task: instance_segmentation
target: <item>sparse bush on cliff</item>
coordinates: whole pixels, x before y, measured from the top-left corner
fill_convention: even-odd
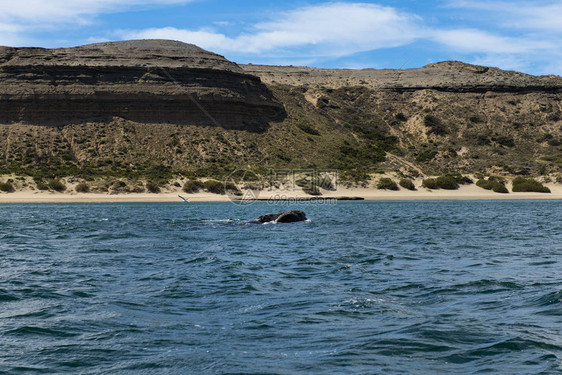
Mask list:
[[[492,137],[492,141],[494,141],[499,144],[505,147],[515,147],[515,143],[513,137],[509,136],[495,136],[497,137]]]
[[[161,190],[159,185],[157,183],[150,181],[145,184],[146,190],[147,190],[151,193],[160,193]]]
[[[184,185],[182,189],[185,192],[191,194],[199,192],[200,190],[204,188],[204,184],[201,181],[197,180],[187,180]]]
[[[514,192],[530,192],[551,193],[550,189],[539,182],[532,178],[517,177],[513,180],[512,185],[513,183],[512,190]]]
[[[85,193],[89,192],[90,189],[88,184],[84,183],[80,183],[75,187],[76,192],[81,193]]]
[[[312,126],[308,124],[303,122],[299,122],[297,125],[299,129],[306,133],[311,135],[318,136],[320,135],[320,133],[317,129]]]
[[[428,162],[432,160],[437,156],[438,152],[437,150],[431,149],[427,149],[418,154],[416,158],[416,161],[421,162]]]
[[[406,178],[402,178],[399,182],[399,185],[404,188],[412,191],[416,190],[415,186],[412,180]]]
[[[221,182],[214,180],[208,180],[203,183],[205,190],[211,193],[224,195],[226,193],[225,184]]]
[[[439,119],[432,115],[426,115],[424,119],[424,125],[429,128],[428,134],[444,135],[448,134],[448,132],[446,128]]]
[[[60,192],[62,192],[66,190],[66,187],[60,180],[56,179],[51,179],[47,184],[48,188],[55,191]]]
[[[382,178],[378,181],[377,188],[377,189],[386,190],[399,190],[399,188],[397,184],[392,179],[388,178]]]
[[[0,191],[1,191],[9,193],[14,192],[15,190],[13,186],[10,182],[5,182],[7,183],[0,183]]]

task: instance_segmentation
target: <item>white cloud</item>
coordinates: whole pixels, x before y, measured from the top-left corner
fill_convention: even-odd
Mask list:
[[[517,54],[534,52],[540,50],[549,50],[558,46],[547,41],[501,36],[486,32],[474,29],[457,29],[455,30],[436,30],[431,38],[436,41],[449,47],[461,52],[468,53]]]
[[[411,43],[420,36],[420,30],[417,25],[418,20],[416,16],[399,12],[394,8],[362,3],[331,3],[322,5],[306,7],[280,14],[278,19],[253,25],[252,31],[232,37],[210,30],[197,30],[177,29],[172,27],[134,31],[121,31],[120,36],[125,39],[167,38],[197,44],[204,48],[222,52],[243,52],[252,54],[279,53],[285,55],[302,56],[303,54],[319,56],[342,56],[364,51],[401,46]]]
[[[166,5],[173,4],[181,4],[189,2],[194,0],[70,0],[28,0],[24,1],[4,0],[0,0],[0,22],[6,22],[19,25],[33,26],[38,27],[63,23],[81,24],[90,22],[91,18],[99,14],[128,10],[136,6]]]
[[[505,69],[529,71],[542,74],[555,73],[562,74],[562,65],[558,62],[562,60],[562,0],[513,1],[497,0],[484,1],[480,0],[457,0],[448,2],[448,8],[461,9],[465,13],[465,20],[473,20],[486,26],[487,32],[472,29],[468,30],[452,30],[435,37],[436,40],[458,51],[469,53],[480,54],[477,58],[472,57],[477,64],[498,66]]]
[[[562,1],[509,1],[482,1],[476,0],[468,1],[464,0],[460,1],[449,1],[448,7],[453,8],[469,9],[487,12],[496,22],[500,26],[518,29],[538,30],[556,32],[562,32],[562,23],[561,19],[562,11]]]

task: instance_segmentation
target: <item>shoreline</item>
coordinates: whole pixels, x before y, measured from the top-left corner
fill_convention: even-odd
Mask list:
[[[515,193],[501,194],[482,189],[473,185],[462,186],[457,190],[434,190],[420,189],[416,191],[403,190],[395,191],[379,190],[375,188],[343,188],[336,191],[327,191],[321,196],[312,196],[299,192],[261,191],[253,202],[264,202],[268,203],[281,202],[299,203],[308,202],[329,203],[339,201],[409,201],[468,200],[562,200],[562,184],[549,184],[552,193]],[[33,203],[115,203],[184,202],[178,195],[187,198],[189,202],[226,202],[241,203],[231,199],[226,195],[221,195],[204,192],[188,194],[178,190],[155,194],[143,193],[106,194],[102,193],[60,193],[37,191],[22,191],[0,194],[0,204]]]

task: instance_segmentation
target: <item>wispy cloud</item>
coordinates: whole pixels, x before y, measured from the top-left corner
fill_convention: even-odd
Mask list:
[[[51,24],[65,22],[77,23],[88,22],[89,18],[98,14],[129,10],[133,7],[138,6],[183,4],[194,0],[74,0],[70,1],[66,0],[28,0],[24,1],[4,0],[0,0],[0,21],[4,21],[8,20],[13,23],[20,24],[38,24],[47,23]]]
[[[82,26],[94,24],[97,17],[101,15],[135,9],[188,3],[196,0],[71,0],[26,0],[22,1],[12,0],[0,0],[0,45],[25,45],[34,44],[36,33],[45,30],[60,30],[70,26]]]
[[[453,30],[447,31],[435,36],[435,40],[457,50],[474,55],[467,58],[471,62],[497,66],[507,69],[515,69],[544,74],[553,73],[562,74],[562,66],[559,62],[562,58],[562,24],[561,20],[562,10],[562,0],[551,1],[540,0],[531,2],[517,0],[513,1],[493,0],[488,1],[476,0],[468,1],[464,0],[448,1],[447,7],[463,10],[467,20],[480,21],[481,27],[487,31],[473,29]]]
[[[455,50],[466,53],[482,53],[505,54],[515,54],[528,53],[541,50],[549,50],[558,46],[549,41],[526,38],[509,37],[498,35],[488,32],[475,29],[456,29],[452,30],[435,30],[430,38]]]
[[[253,25],[249,31],[235,36],[228,36],[210,29],[190,30],[170,27],[123,31],[119,33],[122,38],[158,38],[175,39],[197,44],[203,47],[221,52],[243,52],[251,54],[276,53],[285,56],[343,56],[359,52],[406,45],[419,38],[418,17],[414,15],[400,12],[394,8],[362,3],[345,3],[339,2],[301,8],[280,14],[277,19]]]
[[[449,1],[447,5],[450,8],[455,8],[487,12],[498,26],[515,29],[531,29],[558,32],[562,32],[562,23],[561,19],[562,11],[562,1],[508,1],[484,1],[478,0],[472,1],[460,0]]]
[[[192,3],[203,8],[204,0],[23,0],[0,0],[0,45],[38,45],[44,30],[70,40],[57,41],[57,45],[120,39],[173,39],[195,44],[238,61],[273,63],[322,65],[326,61],[353,65],[358,54],[369,53],[370,59],[361,61],[376,66],[378,61],[373,51],[392,54],[393,48],[401,47],[403,51],[412,46],[430,60],[435,56],[465,60],[469,62],[540,73],[561,73],[562,46],[562,0],[513,1],[501,0],[442,0],[441,18],[434,17],[430,6],[420,14],[394,7],[350,0],[341,0],[305,6],[276,13],[265,13],[263,21],[252,24],[243,19],[226,19],[223,13],[217,21],[211,18],[201,23],[207,27],[184,27],[177,20],[164,27],[146,28],[141,25],[137,28],[122,30],[104,30],[82,33],[79,42],[64,34],[66,30],[94,30],[104,19],[102,15]],[[447,19],[448,15],[459,16],[454,23]],[[46,38],[48,44],[54,41]]]

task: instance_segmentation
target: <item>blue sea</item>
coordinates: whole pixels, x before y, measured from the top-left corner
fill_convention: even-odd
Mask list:
[[[336,204],[270,204],[262,202],[244,206],[229,203],[57,204],[0,205],[0,374],[405,374],[562,374],[562,201],[435,201],[431,202],[340,202]],[[247,223],[264,213],[302,208],[311,221],[291,224],[256,225]]]

